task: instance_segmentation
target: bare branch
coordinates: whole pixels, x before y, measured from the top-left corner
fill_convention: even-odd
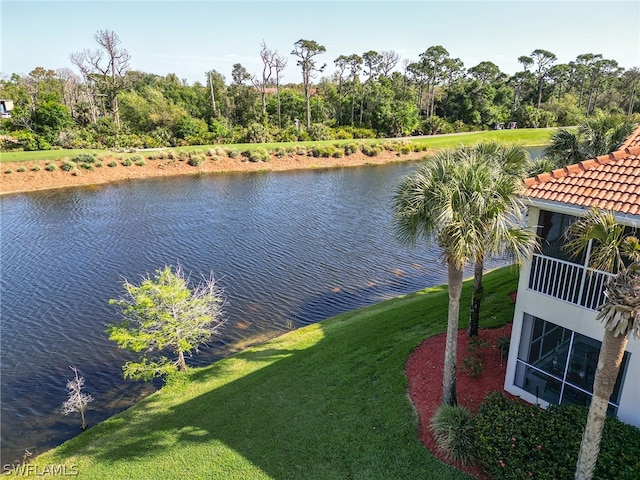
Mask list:
[[[68,367],[74,372],[75,377],[67,381],[66,387],[69,392],[68,394],[68,398],[63,404],[60,411],[65,415],[75,413],[79,413],[81,417],[81,426],[84,431],[87,427],[85,416],[85,412],[89,403],[94,400],[92,396],[82,392],[85,382],[84,377],[80,376],[76,367],[72,366]]]

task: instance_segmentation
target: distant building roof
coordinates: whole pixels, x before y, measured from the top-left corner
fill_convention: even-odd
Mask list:
[[[585,208],[594,207],[631,215],[640,215],[640,126],[627,139],[619,149],[613,153],[586,160],[548,173],[544,173],[525,180],[525,195],[532,199],[546,200],[580,206]]]

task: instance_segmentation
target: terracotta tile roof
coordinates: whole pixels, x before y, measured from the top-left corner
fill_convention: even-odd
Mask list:
[[[640,125],[626,140],[620,149],[610,154],[601,156],[533,177],[525,180],[525,195],[532,199],[547,200],[585,207],[595,207],[633,215],[640,215]]]

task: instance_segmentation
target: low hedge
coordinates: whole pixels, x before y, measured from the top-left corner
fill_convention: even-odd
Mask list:
[[[492,479],[521,480],[527,478],[556,480],[573,478],[582,435],[589,408],[570,405],[552,406],[545,410],[538,406],[508,399],[499,391],[488,395],[479,409],[475,419],[476,455],[483,468]],[[604,480],[637,480],[640,476],[640,429],[607,417],[594,478]]]

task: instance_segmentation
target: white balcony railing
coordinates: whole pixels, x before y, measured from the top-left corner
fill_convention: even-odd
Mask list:
[[[531,269],[529,280],[529,289],[561,300],[593,310],[605,302],[604,288],[608,279],[614,275],[585,266],[538,254],[533,254]]]

